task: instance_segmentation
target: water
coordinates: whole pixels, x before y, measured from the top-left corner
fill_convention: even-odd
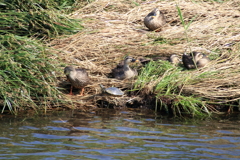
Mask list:
[[[240,127],[239,129],[240,118],[236,117],[233,119],[229,118],[219,121],[210,120],[198,121],[193,119],[189,121],[182,121],[156,116],[153,112],[139,111],[132,111],[101,110],[91,113],[86,113],[74,111],[68,112],[60,112],[43,116],[38,116],[26,115],[22,117],[15,118],[11,117],[4,117],[1,119],[0,150],[0,159],[36,159],[41,160],[82,159],[117,160],[122,159],[126,160],[135,159],[182,159],[186,160],[191,159],[240,159]]]

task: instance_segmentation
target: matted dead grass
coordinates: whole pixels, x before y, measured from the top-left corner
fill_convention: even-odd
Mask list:
[[[83,31],[69,37],[56,39],[49,44],[60,52],[54,58],[63,60],[68,64],[74,64],[87,69],[90,75],[93,84],[87,87],[87,91],[79,104],[85,106],[95,106],[99,96],[91,96],[101,94],[100,86],[98,86],[99,82],[108,87],[113,86],[123,88],[131,88],[132,81],[120,81],[108,77],[108,75],[118,62],[122,60],[124,56],[129,55],[134,57],[159,56],[165,57],[174,54],[182,55],[186,51],[198,51],[208,54],[215,55],[220,55],[220,58],[214,60],[206,67],[190,73],[196,75],[203,72],[210,71],[216,71],[220,73],[209,79],[202,79],[193,85],[184,85],[183,92],[191,93],[222,102],[234,101],[240,98],[240,88],[239,83],[240,79],[239,68],[240,59],[239,55],[240,47],[240,27],[239,18],[240,20],[239,0],[234,0],[221,3],[216,3],[213,1],[189,1],[185,0],[175,1],[146,1],[136,0],[135,2],[124,0],[97,0],[79,10],[71,14],[71,18],[79,19],[83,22],[82,24],[85,28]],[[143,19],[154,7],[159,7],[161,11],[165,14],[168,24],[161,32],[149,32],[143,24]],[[176,4],[180,7],[186,23],[190,22],[192,18],[194,18],[187,32],[189,43],[187,40],[176,8]],[[174,44],[154,44],[153,42],[155,37],[162,37],[171,41]],[[73,96],[68,98],[79,100],[79,97]],[[91,102],[89,99],[95,99]],[[130,101],[133,97],[128,98]],[[113,101],[117,98],[112,98]]]

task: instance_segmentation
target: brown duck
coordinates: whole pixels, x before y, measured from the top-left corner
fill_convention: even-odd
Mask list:
[[[86,86],[90,83],[90,80],[88,74],[85,69],[81,68],[76,68],[73,66],[68,66],[64,68],[64,72],[66,76],[68,81],[70,81],[71,84],[70,93],[68,94],[73,95],[72,91],[73,87],[80,89],[81,89],[80,94],[79,96],[83,96],[84,88]]]
[[[177,65],[180,61],[179,57],[176,55],[174,54],[169,57],[169,62],[173,63],[171,64]]]
[[[138,75],[137,71],[131,68],[130,69],[129,63],[139,61],[137,60],[136,60],[133,58],[129,56],[127,56],[124,60],[123,64],[121,64],[121,63],[117,65],[117,67],[112,70],[113,77],[120,80],[129,79]]]
[[[152,31],[161,31],[163,26],[166,24],[166,20],[165,17],[158,8],[156,8],[148,14],[144,19],[144,23],[147,28]]]
[[[192,54],[188,55],[185,53],[183,54],[182,59],[183,65],[188,69],[195,69],[196,67],[199,68],[204,67],[206,64],[210,62],[210,60],[205,54],[198,52],[192,52]]]

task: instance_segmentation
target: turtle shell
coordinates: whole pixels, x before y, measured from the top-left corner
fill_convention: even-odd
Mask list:
[[[110,88],[106,88],[106,91],[105,89],[106,93],[117,96],[120,96],[124,94],[125,93],[118,88],[114,87],[108,87]]]

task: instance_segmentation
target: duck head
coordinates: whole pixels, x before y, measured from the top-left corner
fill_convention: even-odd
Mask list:
[[[70,73],[70,72],[75,71],[75,67],[73,66],[66,66],[64,69],[64,74],[68,76]]]
[[[134,57],[127,56],[124,60],[124,64],[129,64],[131,62],[135,62],[139,61],[133,58]]]

